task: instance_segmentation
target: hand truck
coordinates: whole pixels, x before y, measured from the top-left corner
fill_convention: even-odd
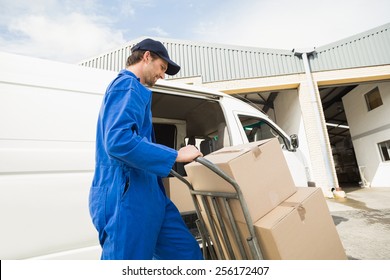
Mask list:
[[[199,157],[194,160],[212,171],[233,186],[235,192],[219,192],[195,190],[190,182],[172,169],[170,173],[188,186],[195,208],[198,218],[196,222],[202,241],[202,245],[203,255],[205,259],[209,259],[216,260],[220,259],[225,260],[233,260],[240,259],[244,260],[253,259],[263,259],[263,257],[258,240],[256,236],[252,220],[249,213],[248,207],[245,201],[239,185],[222,170],[210,161],[203,157]],[[239,230],[238,224],[235,220],[231,206],[231,201],[238,200],[245,219],[247,231]]]

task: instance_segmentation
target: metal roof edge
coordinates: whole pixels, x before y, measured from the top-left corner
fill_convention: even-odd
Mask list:
[[[390,28],[390,22],[377,27],[376,27],[360,33],[354,35],[334,42],[326,45],[315,48],[316,52],[319,53],[342,45],[347,44],[365,37],[370,36]]]
[[[249,51],[256,52],[273,53],[280,54],[293,55],[292,50],[280,49],[266,48],[250,46],[244,46],[231,44],[227,44],[210,42],[196,41],[181,39],[177,39],[158,37],[149,37],[150,38],[161,41],[163,43],[169,43],[184,44],[205,47],[216,48],[236,50]],[[148,36],[146,36],[139,38],[135,40],[139,40],[147,37]],[[134,40],[130,41],[133,42]]]
[[[207,47],[219,49],[226,49],[242,51],[270,53],[289,55],[293,55],[293,54],[292,50],[279,49],[265,48],[250,46],[246,46],[227,44],[208,42],[204,42],[185,40],[176,39],[162,38],[156,38],[154,39],[159,40],[164,43],[171,43],[184,44],[198,46],[203,47]]]
[[[158,37],[152,36],[142,36],[126,42],[119,46],[82,60],[76,64],[80,64],[102,56],[108,53],[110,53],[126,47],[131,46],[146,38],[149,38],[160,41],[164,44],[180,44],[211,48],[220,49],[227,49],[239,51],[257,52],[266,53],[270,53],[289,56],[293,56],[294,54],[292,50],[288,50],[267,48],[254,47],[224,44],[219,43],[203,42],[194,41],[177,39]]]

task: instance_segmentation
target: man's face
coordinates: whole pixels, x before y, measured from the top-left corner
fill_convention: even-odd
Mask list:
[[[153,59],[150,55],[146,57],[146,64],[144,70],[144,72],[143,83],[151,87],[154,86],[158,79],[164,79],[166,70],[167,70],[168,64],[167,62],[160,58],[159,57],[154,59]]]

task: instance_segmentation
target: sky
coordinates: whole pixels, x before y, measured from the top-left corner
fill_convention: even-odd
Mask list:
[[[155,38],[166,38],[207,43],[213,43],[287,50],[317,48],[371,29],[390,22],[390,0],[212,0],[4,0],[0,0],[0,51],[70,63],[77,63],[83,60],[117,48],[132,40],[145,36]]]

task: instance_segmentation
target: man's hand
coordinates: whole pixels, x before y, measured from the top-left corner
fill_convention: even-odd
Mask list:
[[[196,158],[203,155],[195,146],[191,145],[186,145],[188,146],[183,147],[178,151],[178,155],[176,159],[176,162],[190,162],[194,160]]]

